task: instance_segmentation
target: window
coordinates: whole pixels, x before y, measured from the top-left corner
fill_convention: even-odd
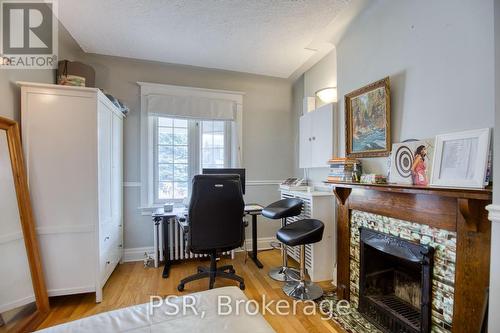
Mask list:
[[[202,168],[222,168],[230,166],[230,126],[224,121],[207,120],[199,121],[166,117],[154,117],[153,125],[154,129],[153,147],[154,171],[154,203],[158,204],[168,201],[179,201],[188,197],[192,178],[194,174],[200,173]]]
[[[223,168],[228,166],[228,156],[229,151],[228,146],[230,146],[226,143],[227,135],[226,122],[222,121],[201,121],[201,128],[202,137],[201,144],[201,169],[206,168]]]
[[[155,177],[155,184],[157,201],[176,199],[182,199],[187,197],[189,176],[188,159],[189,152],[188,139],[188,120],[158,117],[157,122],[155,140],[156,141],[155,154],[156,167],[154,171]]]
[[[143,82],[137,82],[141,90],[140,135],[140,209],[143,215],[150,215],[152,210],[166,202],[181,202],[190,195],[192,177],[200,172],[202,168],[239,167],[242,159],[243,92],[178,86]]]

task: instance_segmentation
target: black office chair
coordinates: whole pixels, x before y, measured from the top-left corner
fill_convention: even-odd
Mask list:
[[[229,251],[242,246],[244,239],[244,204],[240,182],[240,177],[236,175],[196,175],[193,179],[192,193],[189,208],[187,221],[181,221],[182,228],[187,234],[188,250],[196,254],[209,254],[211,259],[210,268],[198,266],[198,273],[182,279],[178,286],[178,291],[183,291],[186,283],[205,278],[209,278],[209,289],[213,288],[216,277],[224,278],[238,281],[241,291],[245,288],[244,280],[236,274],[232,265],[217,267],[216,260],[218,253]]]

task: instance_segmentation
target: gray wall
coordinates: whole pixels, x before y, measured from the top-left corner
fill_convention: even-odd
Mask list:
[[[243,117],[243,167],[247,168],[247,180],[272,181],[281,180],[294,174],[295,144],[294,118],[292,111],[292,83],[288,80],[248,74],[168,64],[89,54],[85,54],[64,27],[59,25],[59,59],[77,60],[88,63],[96,69],[96,86],[103,88],[125,102],[132,110],[125,121],[124,142],[125,158],[124,162],[125,182],[140,183],[139,124],[139,87],[136,82],[141,81],[216,89],[245,91]],[[27,81],[45,83],[55,83],[55,70],[0,70],[0,99],[2,103],[0,115],[20,121],[20,91],[15,84],[16,81]],[[139,210],[140,202],[140,187],[124,187],[125,248],[152,247],[153,241],[150,217],[142,216]],[[266,204],[279,199],[278,185],[252,185],[247,188],[246,201]],[[279,223],[259,217],[259,237],[274,237]]]
[[[0,69],[0,100],[1,102],[0,115],[18,121],[20,120],[20,89],[16,86],[15,82],[20,81],[26,81],[44,83],[55,83],[55,70],[42,70]],[[59,59],[73,59],[79,57],[82,53],[81,49],[64,27],[59,23],[59,50],[58,55]]]
[[[304,73],[303,96],[314,97],[316,91],[326,87],[337,87],[337,54],[336,49],[334,49],[310,69]],[[307,171],[308,179],[314,184],[318,184],[325,180],[328,175],[329,168],[312,168]],[[338,124],[338,109],[334,115],[334,123]],[[338,148],[334,147],[335,153],[338,153]],[[302,115],[302,103],[299,115]],[[337,134],[339,133],[334,133],[334,138]]]
[[[495,21],[495,99],[496,103],[495,124],[494,153],[494,185],[493,204],[500,205],[500,170],[498,166],[500,165],[500,0],[495,0],[495,7],[494,11]],[[491,268],[490,275],[490,297],[489,320],[489,332],[500,332],[500,318],[497,313],[500,313],[500,258],[498,255],[500,252],[500,223],[497,221],[492,224]]]
[[[427,138],[442,133],[492,126],[494,117],[493,58],[493,0],[467,0],[461,1],[447,0],[422,2],[410,0],[393,1],[389,0],[372,1],[365,10],[353,21],[336,48],[336,68],[339,103],[337,135],[339,139],[339,153],[342,157],[345,153],[343,96],[349,92],[387,76],[391,78],[392,112],[392,142],[398,142],[410,138]],[[336,74],[331,65],[319,70],[314,67],[304,74],[309,87],[318,82],[326,82]],[[373,158],[362,161],[366,172],[387,173],[387,158]],[[311,178],[316,181],[324,179],[327,170],[317,169],[310,172]],[[314,90],[306,86],[305,91],[309,93]],[[325,66],[319,62],[316,66]]]
[[[293,92],[292,90],[293,98],[292,106],[294,118],[293,123],[293,133],[295,133],[294,147],[295,149],[294,154],[295,152],[294,167],[295,165],[294,175],[303,178],[303,169],[299,169],[299,119],[302,114],[303,110],[303,99],[305,95],[304,92],[304,75],[301,75],[293,84]]]
[[[233,72],[119,58],[99,55],[88,54],[82,59],[96,69],[96,85],[106,90],[126,103],[132,109],[124,124],[124,156],[125,182],[140,182],[140,142],[139,138],[140,124],[140,90],[136,82],[140,81],[215,89],[245,91],[243,110],[243,165],[247,170],[247,180],[280,180],[293,175],[295,154],[292,105],[292,83],[287,80]],[[137,185],[124,188],[125,248],[149,247],[153,245],[151,218],[147,216],[142,216],[139,210],[140,202],[140,189]],[[279,198],[278,185],[254,185],[247,188],[246,201],[267,204]],[[259,237],[273,237],[279,224],[262,218],[259,227]]]

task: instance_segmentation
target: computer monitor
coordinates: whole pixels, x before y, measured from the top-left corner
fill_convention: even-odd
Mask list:
[[[243,168],[205,168],[202,170],[202,174],[230,174],[232,175],[236,174],[240,176],[240,180],[242,189],[242,193],[245,194],[245,169]]]

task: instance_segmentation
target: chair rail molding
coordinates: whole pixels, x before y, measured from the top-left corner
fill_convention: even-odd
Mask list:
[[[488,216],[489,220],[493,222],[500,223],[500,205],[498,204],[491,204],[486,207],[489,213]]]
[[[282,181],[280,180],[247,180],[245,184],[247,185],[245,186],[261,186],[276,185],[280,185]]]
[[[280,180],[250,180],[246,181],[246,186],[261,186],[276,185],[280,185],[282,181]],[[123,187],[141,187],[141,182],[127,181],[123,183]]]

